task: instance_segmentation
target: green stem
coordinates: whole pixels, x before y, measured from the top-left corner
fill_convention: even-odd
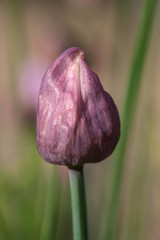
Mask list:
[[[107,224],[105,229],[104,240],[112,240],[114,237],[117,218],[120,195],[123,176],[124,165],[125,161],[125,155],[127,146],[127,142],[129,135],[134,115],[135,110],[137,105],[138,95],[139,94],[142,72],[144,65],[150,37],[153,24],[153,20],[154,18],[157,0],[145,0],[144,6],[144,10],[142,16],[140,27],[138,33],[136,45],[134,50],[134,54],[133,59],[130,70],[128,81],[128,87],[126,93],[125,101],[121,121],[121,137],[117,148],[113,166],[112,177],[113,181],[112,186],[110,199],[108,208],[107,219]]]
[[[87,240],[87,228],[86,213],[85,194],[84,184],[83,171],[83,167],[78,167],[76,168],[69,168],[69,172],[70,184],[71,191],[72,209],[72,216],[73,228],[73,232],[74,240]]]

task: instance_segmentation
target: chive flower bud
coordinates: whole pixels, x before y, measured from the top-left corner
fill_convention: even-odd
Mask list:
[[[112,98],[103,88],[97,75],[92,71],[89,68],[83,60],[84,54],[80,48],[76,47],[72,47],[67,50],[58,57],[50,66],[46,72],[42,80],[39,95],[37,117],[37,144],[38,150],[42,157],[47,161],[54,164],[73,166],[79,166],[85,163],[93,163],[101,161],[108,157],[113,151],[118,141],[120,134],[120,123],[118,111]]]

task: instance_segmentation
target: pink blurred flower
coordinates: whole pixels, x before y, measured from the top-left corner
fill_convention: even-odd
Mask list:
[[[42,61],[34,59],[35,60],[31,59],[33,60],[28,60],[23,66],[20,72],[19,92],[21,103],[21,104],[26,112],[27,111],[29,113],[34,113],[35,115],[37,108],[38,97],[40,86],[41,80],[42,78],[47,65],[47,64]]]

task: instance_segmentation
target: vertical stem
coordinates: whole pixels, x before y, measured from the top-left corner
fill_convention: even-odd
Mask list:
[[[73,168],[69,168],[69,172],[70,184],[71,191],[72,209],[72,214],[73,232],[74,240],[87,240],[87,228],[86,213],[85,194],[84,182],[83,173],[83,167],[77,167]]]

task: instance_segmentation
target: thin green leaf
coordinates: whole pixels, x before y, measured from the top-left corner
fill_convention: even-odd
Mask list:
[[[105,227],[105,232],[104,236],[103,236],[105,240],[110,240],[114,239],[114,237],[116,230],[116,226],[121,188],[123,176],[123,171],[125,163],[125,155],[127,147],[127,142],[132,125],[133,117],[133,113],[135,112],[138,101],[138,97],[140,89],[140,85],[142,80],[142,73],[146,57],[150,37],[153,24],[153,20],[154,18],[157,1],[145,0],[144,4],[144,8],[141,21],[140,27],[138,32],[136,45],[134,51],[133,62],[132,60],[128,81],[128,85],[122,114],[121,123],[121,136],[120,141],[116,150],[116,152],[113,167],[112,175],[113,183],[112,181],[111,195],[108,208],[107,217],[107,223]]]

